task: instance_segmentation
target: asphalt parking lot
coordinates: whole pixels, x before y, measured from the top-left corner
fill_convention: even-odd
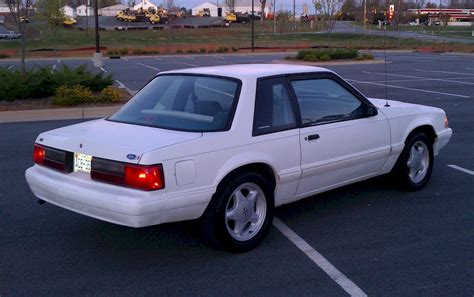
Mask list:
[[[474,137],[474,56],[389,52],[386,64],[376,64],[327,66],[351,82],[367,96],[437,106],[446,110],[455,135],[436,159],[433,175],[427,187],[416,193],[400,192],[384,178],[373,179],[318,195],[277,209],[276,217],[311,248],[303,252],[283,233],[274,227],[262,245],[247,254],[232,254],[207,247],[203,242],[196,221],[185,222],[138,229],[133,229],[99,221],[47,204],[40,206],[28,188],[23,173],[32,163],[33,142],[39,132],[78,122],[78,120],[0,124],[0,296],[126,296],[145,295],[168,296],[346,296],[350,293],[373,296],[474,296],[474,290]],[[118,85],[137,91],[159,71],[182,68],[239,63],[270,63],[289,54],[240,55],[177,56],[137,57],[106,61],[102,71],[113,74]],[[28,61],[28,66],[39,65],[57,68],[62,62],[72,67],[84,64],[92,65],[90,59]],[[342,274],[326,274],[313,250]],[[0,61],[0,67],[19,67],[17,61]],[[351,284],[345,288],[339,285],[341,278],[349,280]],[[376,52],[376,58],[384,58],[384,52]]]

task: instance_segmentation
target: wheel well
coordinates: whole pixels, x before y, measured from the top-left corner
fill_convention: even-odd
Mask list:
[[[247,164],[237,168],[228,173],[219,183],[219,186],[223,184],[226,180],[231,178],[243,172],[256,172],[260,174],[261,174],[269,179],[272,188],[274,191],[276,184],[276,179],[275,174],[272,168],[268,164],[264,163],[250,163],[252,164]]]
[[[433,144],[436,138],[436,134],[434,129],[432,126],[428,125],[424,125],[416,128],[408,135],[405,141],[406,144],[406,142],[410,137],[416,133],[422,133],[426,135],[430,140],[432,144]]]

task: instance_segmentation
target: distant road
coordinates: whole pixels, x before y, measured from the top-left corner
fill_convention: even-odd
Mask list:
[[[415,32],[399,31],[401,32],[387,31],[382,31],[366,29],[366,34],[371,35],[376,35],[381,36],[385,35],[391,37],[411,38],[426,41],[432,41],[443,42],[441,41],[450,42],[456,42],[470,44],[474,44],[474,38],[472,39],[459,38],[442,36],[426,34]],[[337,21],[332,31],[332,32],[337,33],[354,33],[363,34],[364,32],[363,28],[353,25],[352,22],[344,21]]]

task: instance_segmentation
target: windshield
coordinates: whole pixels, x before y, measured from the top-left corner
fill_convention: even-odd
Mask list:
[[[112,116],[108,120],[175,130],[199,132],[222,131],[230,128],[234,108],[237,100],[240,83],[233,79],[209,76],[173,74],[171,75],[159,75],[148,84],[125,106]]]

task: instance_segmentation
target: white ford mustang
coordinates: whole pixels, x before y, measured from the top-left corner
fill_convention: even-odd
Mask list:
[[[211,243],[239,252],[250,250],[261,242],[270,228],[275,207],[338,187],[390,172],[406,190],[419,190],[428,182],[433,168],[434,157],[448,142],[452,134],[444,111],[433,107],[367,98],[329,69],[284,65],[231,65],[162,72],[149,83],[128,103],[112,116],[49,131],[39,135],[34,146],[34,166],[26,170],[26,179],[33,193],[40,199],[76,212],[106,221],[133,227],[140,227],[175,221],[201,218],[205,238]]]

